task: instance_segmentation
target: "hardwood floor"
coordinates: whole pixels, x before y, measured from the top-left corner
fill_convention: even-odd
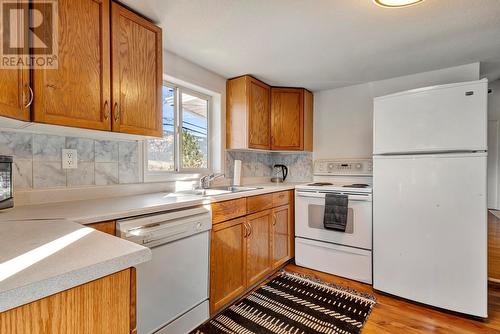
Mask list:
[[[286,271],[301,273],[315,276],[325,281],[330,282],[349,287],[361,292],[366,292],[376,296],[377,302],[362,332],[364,334],[406,333],[410,334],[423,333],[469,334],[482,333],[500,333],[500,285],[490,286],[489,297],[489,318],[486,320],[478,320],[438,310],[402,300],[397,298],[375,292],[371,286],[350,280],[335,276],[300,267],[289,263],[285,268]]]

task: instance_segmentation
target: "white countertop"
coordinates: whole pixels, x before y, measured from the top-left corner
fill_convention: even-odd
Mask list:
[[[0,312],[19,306],[108,275],[150,260],[152,255],[150,249],[69,221],[58,220],[56,221],[18,221],[4,222],[0,224]]]
[[[210,197],[206,197],[191,195],[178,196],[171,193],[158,193],[109,198],[92,200],[86,200],[36,205],[32,205],[16,207],[8,210],[0,211],[0,223],[12,220],[45,219],[66,219],[83,224],[112,220],[193,206],[268,193],[286,190],[294,189],[296,184],[292,183],[284,183],[282,184],[272,184],[250,185],[253,187],[259,187],[263,189],[220,195]]]
[[[0,212],[0,312],[25,304],[150,260],[152,255],[149,249],[133,243],[95,230],[81,225],[188,207],[239,198],[286,190],[295,189],[295,183],[252,185],[263,189],[207,197],[188,195],[181,196],[165,193],[158,193],[91,200],[86,200],[16,207],[12,209]]]

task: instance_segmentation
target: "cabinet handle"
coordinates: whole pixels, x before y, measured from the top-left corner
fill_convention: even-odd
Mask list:
[[[276,224],[276,215],[273,215],[273,221],[272,225],[275,226]]]
[[[107,120],[109,119],[110,115],[109,104],[107,99],[104,104],[104,119]]]
[[[251,236],[251,235],[253,231],[252,225],[248,223],[249,230],[248,237]]]
[[[117,122],[118,122],[119,118],[120,108],[119,110],[118,102],[115,102],[114,105],[113,109],[113,113],[114,121]]]
[[[246,223],[241,224],[243,225],[245,230],[244,233],[244,238],[246,238],[248,233],[248,229],[247,228]]]
[[[30,107],[32,103],[34,98],[34,94],[32,88],[28,85],[25,86],[28,88],[30,96],[29,94],[29,101],[25,104],[24,108],[26,108]]]

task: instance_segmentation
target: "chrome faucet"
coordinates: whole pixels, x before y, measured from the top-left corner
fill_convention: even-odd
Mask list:
[[[225,174],[221,173],[219,174],[212,174],[206,175],[200,178],[199,183],[199,188],[203,189],[207,189],[210,188],[210,183],[216,179],[225,176]]]

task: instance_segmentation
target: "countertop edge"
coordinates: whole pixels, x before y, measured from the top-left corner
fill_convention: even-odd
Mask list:
[[[153,257],[150,248],[144,248],[133,252],[82,268],[27,285],[6,291],[0,294],[0,313],[16,308],[55,294],[90,282],[148,261]]]
[[[221,195],[210,197],[201,197],[197,198],[193,197],[185,201],[174,203],[169,203],[153,206],[122,211],[105,215],[92,215],[85,217],[73,217],[67,218],[71,221],[85,225],[95,223],[126,218],[136,216],[151,214],[163,211],[173,210],[191,207],[193,206],[204,205],[241,198],[261,195],[271,193],[290,190],[294,190],[296,185],[255,185],[257,187],[262,186],[265,188],[255,190]]]

